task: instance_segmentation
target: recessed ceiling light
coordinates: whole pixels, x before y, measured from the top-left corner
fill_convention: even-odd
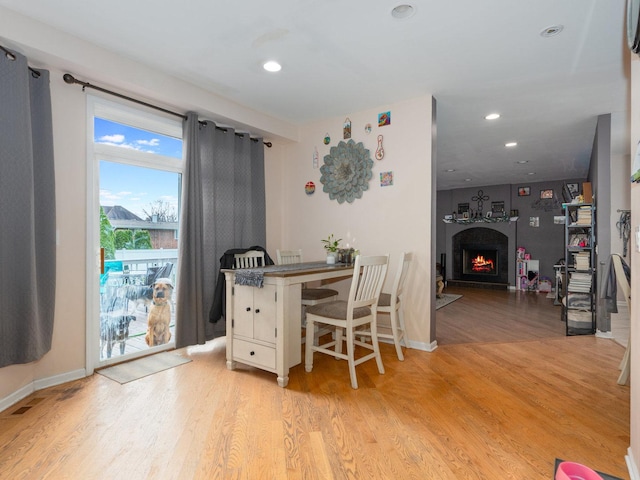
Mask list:
[[[505,143],[505,147],[513,147],[517,146],[517,142],[507,142],[509,143]]]
[[[487,120],[494,120],[500,118],[500,114],[498,113],[493,113],[486,115],[484,118]]]
[[[536,175],[536,173],[534,172],[528,172],[527,175]]]
[[[267,61],[267,62],[263,64],[263,67],[266,71],[271,72],[276,72],[280,71],[282,67],[281,66],[278,62],[274,61]]]
[[[445,172],[449,172],[449,173],[457,171],[454,169],[446,169]]]
[[[521,160],[516,162],[518,164],[525,164],[529,162],[526,160]]]
[[[470,178],[466,178],[465,181],[468,182],[472,181],[472,179]]]
[[[393,8],[391,12],[392,17],[399,19],[406,19],[414,15],[415,11],[415,6],[408,4],[402,4]]]
[[[559,34],[564,29],[563,25],[553,25],[547,27],[543,29],[540,33],[541,36],[546,38],[554,36]]]

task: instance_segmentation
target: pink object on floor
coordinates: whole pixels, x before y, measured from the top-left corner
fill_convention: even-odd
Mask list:
[[[598,474],[593,470],[581,464],[572,462],[565,462],[560,463],[556,472],[555,480],[603,480],[603,477]]]

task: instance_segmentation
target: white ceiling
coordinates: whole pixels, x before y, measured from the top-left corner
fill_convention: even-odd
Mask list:
[[[211,0],[108,0],[0,0],[0,5],[192,83],[251,108],[296,124],[342,115],[432,93],[437,101],[437,153],[438,189],[520,183],[586,177],[598,114],[612,113],[612,154],[629,155],[628,53],[625,36],[625,0],[407,0],[416,9],[413,16],[400,22],[389,14],[402,0],[270,0],[219,1]],[[264,72],[260,65],[271,58],[280,62],[284,68],[277,74]],[[543,38],[539,32],[553,24],[565,27],[558,36]],[[493,111],[501,113],[501,119],[489,123],[482,117]],[[508,141],[518,141],[518,147],[508,149],[503,146]]]

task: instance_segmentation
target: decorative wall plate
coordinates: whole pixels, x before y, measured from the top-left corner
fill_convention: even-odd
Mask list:
[[[314,182],[310,181],[305,184],[305,193],[308,195],[312,195],[315,191],[315,186]]]
[[[324,157],[324,165],[320,166],[321,177],[320,181],[323,185],[323,191],[329,194],[330,200],[337,200],[340,204],[345,202],[352,203],[357,198],[362,198],[363,191],[368,190],[372,174],[373,161],[370,157],[370,153],[361,142],[357,144],[352,140],[345,142],[341,140],[337,146],[331,147],[330,153]]]

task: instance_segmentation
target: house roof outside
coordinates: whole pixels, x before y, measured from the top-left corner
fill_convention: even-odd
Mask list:
[[[178,222],[164,222],[148,220],[144,220],[139,217],[122,206],[102,206],[106,216],[114,229],[147,230],[178,230]]]

